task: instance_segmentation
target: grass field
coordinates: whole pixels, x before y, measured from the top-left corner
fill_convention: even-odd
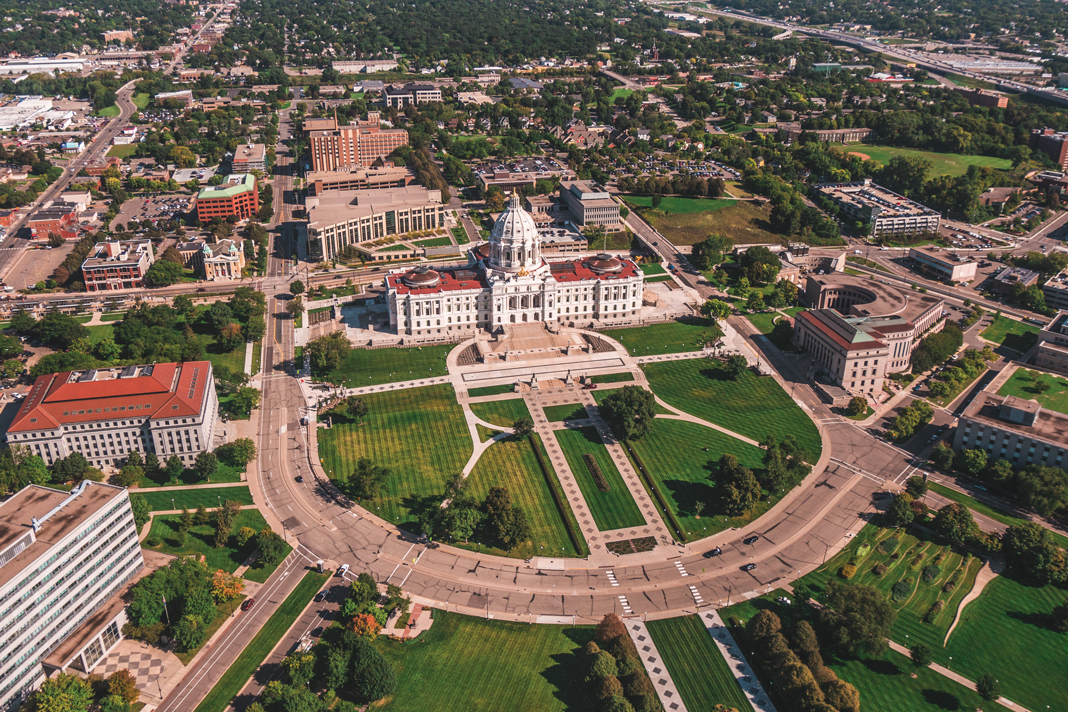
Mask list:
[[[818,460],[822,447],[818,431],[806,414],[792,401],[787,393],[770,377],[757,377],[747,370],[736,381],[726,378],[721,363],[703,359],[691,359],[642,365],[653,391],[670,405],[760,442],[770,433],[780,439],[792,433],[814,462]]]
[[[446,236],[440,236],[442,237],[431,238],[415,241],[414,244],[420,247],[439,247],[452,245],[452,239]]]
[[[505,400],[493,401],[481,403],[471,403],[470,408],[476,416],[490,423],[503,427],[511,427],[518,419],[531,417],[523,398]]]
[[[676,321],[640,327],[606,330],[605,335],[620,342],[631,354],[640,356],[649,355],[698,351],[707,343],[713,343],[723,336],[721,329],[707,318],[685,318]]]
[[[633,381],[634,377],[632,373],[628,372],[616,373],[596,375],[589,377],[590,381],[595,384],[608,384]]]
[[[469,712],[493,710],[528,710],[540,712],[561,712],[585,709],[589,698],[579,675],[574,674],[580,648],[593,637],[593,628],[527,624],[487,620],[434,610],[434,625],[414,642],[402,642],[379,637],[374,643],[392,665],[397,675],[397,693],[375,709],[385,712]]]
[[[476,431],[479,437],[479,442],[486,442],[501,432],[501,431],[488,428],[480,424],[476,424]]]
[[[506,394],[514,392],[514,384],[503,384],[495,386],[477,387],[468,389],[468,395],[471,397],[477,397]]]
[[[741,464],[752,469],[762,468],[762,450],[710,428],[686,421],[656,418],[646,436],[630,443],[646,467],[654,486],[661,492],[688,538],[702,538],[727,528],[743,526],[770,508],[771,502],[761,501],[747,516],[728,518],[718,511],[712,473],[720,458],[728,452],[737,456]],[[698,520],[695,506],[698,501],[705,505]]]
[[[652,262],[640,264],[640,268],[646,276],[659,275],[665,274],[666,270],[661,264]]]
[[[980,336],[985,339],[1022,353],[1026,352],[1034,345],[1037,340],[1040,329],[1035,326],[1001,316],[996,318],[992,324],[981,332]]]
[[[618,97],[622,97],[626,98],[636,90],[619,87],[614,89],[613,93],[608,98],[609,104],[614,104],[614,100]]]
[[[454,346],[449,345],[408,348],[368,349],[353,349],[340,368],[325,375],[325,380],[335,384],[356,387],[442,376],[447,375],[446,358]]]
[[[750,705],[704,624],[697,615],[648,621],[647,627],[688,710],[710,710],[718,704],[741,710],[748,709]]]
[[[200,506],[212,509],[220,506],[220,502],[235,501],[243,505],[254,504],[248,486],[235,487],[207,488],[203,487],[180,490],[172,490],[157,492],[149,491],[137,493],[144,496],[149,505],[151,511],[162,511],[186,508],[193,510]]]
[[[135,154],[138,147],[137,144],[127,144],[125,145],[114,145],[107,151],[106,156],[111,157],[129,158]],[[118,115],[117,109],[115,115]]]
[[[524,510],[531,529],[531,540],[508,553],[511,557],[524,558],[540,555],[579,556],[572,544],[529,440],[509,438],[492,444],[481,456],[468,478],[468,492],[478,500],[482,500],[492,486],[502,486],[508,490],[514,503]]]
[[[390,393],[372,394],[362,397],[370,411],[361,424],[339,423],[319,434],[320,459],[331,478],[343,482],[354,469],[358,458],[367,457],[391,471],[381,493],[373,502],[363,502],[374,513],[394,523],[411,523],[412,513],[425,506],[437,506],[444,491],[445,478],[462,469],[473,448],[461,409],[449,385],[435,385]]]
[[[665,198],[658,211],[644,210],[642,216],[675,245],[690,245],[705,239],[710,232],[729,236],[735,244],[768,243],[783,243],[786,237],[773,230],[770,221],[770,207],[756,203],[721,199]],[[629,196],[624,199],[634,206],[651,205],[651,196]]]
[[[963,504],[974,511],[1006,525],[1023,524],[1025,520],[994,508],[967,495],[934,482],[929,482],[929,489],[953,501]],[[1068,549],[1068,537],[1051,530],[1050,533],[1055,543],[1062,548]]]
[[[759,313],[747,314],[746,317],[761,333],[766,335],[771,333],[774,328],[774,321],[781,316],[777,311]]]
[[[461,226],[451,228],[450,232],[458,245],[468,244],[470,240],[466,232],[465,228]]]
[[[1068,592],[1051,586],[1041,587],[1027,586],[1007,577],[997,577],[987,585],[982,595],[965,609],[961,622],[951,635],[946,653],[953,658],[952,669],[973,680],[985,673],[995,673],[1001,682],[1003,695],[1032,710],[1048,709],[1052,712],[1065,712],[1068,708],[1068,649],[1064,635],[1048,628],[1048,616],[1054,607],[1068,598]]]
[[[543,408],[548,422],[560,422],[570,420],[578,420],[590,417],[582,403],[576,403],[574,404],[568,404],[548,406]]]
[[[554,432],[567,461],[578,482],[581,491],[599,530],[603,531],[644,525],[645,521],[637,504],[630,493],[595,428],[587,427],[576,430],[560,430]],[[592,454],[609,484],[609,492],[603,492],[598,488],[583,458],[583,454]]]
[[[241,566],[256,547],[254,539],[243,547],[238,546],[236,538],[232,533],[225,547],[214,547],[214,524],[196,525],[189,529],[184,547],[178,545],[180,514],[154,516],[148,538],[156,537],[162,541],[162,545],[154,550],[173,555],[188,554],[204,555],[209,570],[223,569],[231,573]],[[235,519],[233,533],[243,527],[250,527],[258,532],[268,525],[258,509],[240,510]]]
[[[932,164],[930,175],[942,175],[957,176],[965,174],[970,165],[1007,170],[1012,168],[1011,160],[986,156],[943,153],[875,145],[848,144],[842,149],[867,155],[871,160],[886,164],[895,156],[914,157],[924,158]]]
[[[311,601],[314,596],[330,578],[330,573],[319,574],[309,571],[234,661],[197,707],[194,712],[222,712],[228,708],[233,700]]]
[[[101,317],[101,321],[108,322],[121,321],[125,316],[125,312],[121,312],[117,313],[103,314]]]
[[[161,479],[167,476],[160,470],[158,479],[141,478],[140,488],[148,488],[166,486],[233,483],[240,482],[245,468],[238,468],[220,462],[216,473],[206,480],[202,480],[194,469],[186,469],[177,479]]]
[[[850,582],[874,587],[887,596],[898,613],[891,636],[894,641],[907,646],[921,641],[935,651],[942,651],[943,642],[961,601],[971,588],[982,563],[979,559],[903,530],[883,529],[869,523],[847,547],[824,565],[802,579],[815,592],[822,592],[828,580],[838,579],[841,568],[852,561],[857,567],[857,573]],[[941,571],[929,583],[923,578],[924,569],[931,564],[936,564]],[[899,544],[888,554],[878,548],[879,542],[895,537]],[[898,582],[904,582],[908,588],[908,595],[895,597],[890,594]],[[958,577],[956,585],[951,592],[945,592],[942,587],[954,576]],[[886,572],[879,576],[872,569],[880,564],[886,567]],[[941,610],[931,615],[932,607],[939,601],[943,602]]]
[[[1037,400],[1043,407],[1064,414],[1068,414],[1068,379],[1050,374],[1019,368],[1001,388],[998,393],[1004,396],[1012,395],[1027,399]],[[1048,389],[1041,391],[1036,385],[1040,383],[1048,384]]]
[[[101,325],[87,326],[88,336],[89,342],[95,346],[104,340],[114,338],[114,326],[111,324],[103,324]]]

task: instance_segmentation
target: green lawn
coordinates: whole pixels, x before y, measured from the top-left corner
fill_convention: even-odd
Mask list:
[[[458,245],[468,244],[470,240],[466,232],[465,228],[461,226],[451,228],[450,232]]]
[[[125,312],[121,312],[117,313],[103,314],[101,317],[101,321],[108,322],[121,321],[125,316]]]
[[[689,710],[710,710],[718,704],[741,710],[751,708],[748,700],[738,684],[730,668],[717,648],[713,639],[698,615],[648,621],[647,627],[670,675]]]
[[[136,152],[138,147],[137,144],[125,144],[123,145],[114,145],[107,151],[106,156],[109,157],[119,157],[124,159],[133,156]],[[118,112],[117,107],[115,107],[116,110],[114,115],[117,116]],[[105,115],[102,111],[100,115]]]
[[[546,406],[543,408],[548,422],[561,422],[569,420],[577,420],[589,418],[589,414],[581,403]]]
[[[95,116],[101,117],[110,118],[119,116],[121,112],[119,108],[115,103],[112,106],[106,107],[95,112]]]
[[[640,264],[640,268],[645,275],[648,276],[665,274],[666,270],[660,263],[648,262]]]
[[[741,464],[752,469],[762,469],[762,450],[710,428],[686,421],[656,418],[646,436],[631,443],[647,469],[653,485],[664,496],[688,540],[706,537],[730,527],[741,527],[762,514],[774,502],[762,501],[747,516],[728,518],[718,511],[712,471],[724,454],[731,453],[738,457]],[[697,501],[705,504],[699,519],[695,507]]]
[[[88,339],[91,344],[96,345],[106,339],[114,339],[114,326],[110,324],[86,326],[89,333]]]
[[[182,490],[155,491],[149,491],[137,493],[144,496],[152,512],[186,508],[193,510],[200,506],[212,509],[220,506],[220,502],[235,501],[243,505],[250,505],[254,503],[248,486],[238,487],[199,487]]]
[[[492,486],[501,486],[509,490],[513,503],[523,508],[531,529],[531,540],[508,552],[509,556],[526,559],[535,556],[577,556],[581,554],[575,550],[536,457],[530,440],[526,438],[517,440],[513,437],[492,444],[481,456],[468,478],[468,492],[478,500],[482,500]]]
[[[176,479],[166,479],[166,475],[161,469],[157,476],[157,479],[143,478],[140,483],[141,488],[188,485],[233,483],[240,482],[245,469],[231,466],[220,462],[216,473],[206,480],[202,480],[195,470],[187,469]]]
[[[593,628],[556,625],[536,625],[488,620],[434,610],[434,625],[414,642],[401,642],[380,636],[374,643],[392,665],[397,675],[397,693],[375,709],[387,712],[470,712],[492,710],[555,712],[586,709],[590,696],[575,669],[581,647],[593,637]]]
[[[642,366],[652,390],[670,405],[760,442],[770,434],[780,439],[792,433],[814,462],[818,460],[822,447],[818,431],[806,414],[771,377],[757,377],[747,370],[735,381],[725,376],[722,364],[708,359],[690,359],[646,364]]]
[[[452,240],[446,236],[431,238],[415,241],[414,244],[420,247],[439,247],[452,245]]]
[[[1006,525],[1023,524],[1025,520],[994,508],[967,495],[934,482],[929,482],[929,488],[933,491],[950,500],[963,504],[973,511]],[[1053,531],[1049,532],[1054,540],[1061,548],[1068,549],[1068,537]]]
[[[770,223],[770,206],[747,201],[737,201],[725,199],[664,198],[659,211],[643,210],[643,216],[670,241],[677,245],[689,245],[704,240],[711,232],[729,236],[735,244],[770,243],[784,243],[787,236],[776,232]],[[626,197],[627,202],[633,205],[650,205],[651,198],[642,196]]]
[[[643,526],[646,522],[637,504],[627,488],[608,451],[595,428],[587,427],[576,430],[557,430],[555,435],[569,465],[577,480],[583,496],[599,530],[605,531],[627,527]],[[598,488],[583,458],[583,454],[592,454],[609,484],[609,492],[603,492]]]
[[[461,408],[456,401],[450,385],[436,385],[362,396],[370,412],[360,425],[339,420],[329,429],[319,431],[319,455],[330,477],[342,484],[352,472],[359,458],[366,457],[390,471],[380,494],[375,500],[361,503],[374,513],[394,523],[418,528],[413,516],[423,507],[438,506],[443,495],[445,479],[451,474],[461,470],[469,457],[473,447]]]
[[[1003,316],[998,316],[992,324],[980,333],[981,337],[1021,353],[1025,353],[1036,343],[1040,329],[1036,326],[1017,321]]]
[[[774,328],[774,321],[781,316],[778,312],[770,312],[752,313],[745,316],[761,333],[766,335],[772,332]]]
[[[525,402],[522,398],[511,399],[478,403],[471,403],[470,408],[475,415],[489,423],[503,427],[511,427],[517,420],[531,417]]]
[[[640,327],[606,330],[605,335],[620,342],[631,354],[638,356],[698,351],[707,343],[713,343],[723,336],[721,329],[711,321],[703,318],[685,318],[676,321]]]
[[[152,528],[146,540],[154,537],[162,540],[162,545],[154,550],[173,555],[187,554],[204,555],[209,570],[223,569],[231,573],[241,566],[256,547],[254,539],[243,547],[238,546],[235,535],[231,534],[226,546],[218,548],[214,546],[214,524],[194,525],[188,532],[185,545],[180,547],[178,543],[180,520],[180,514],[154,516],[152,523]],[[233,530],[235,534],[241,527],[250,527],[258,532],[268,525],[258,509],[240,510],[235,520]]]
[[[613,90],[613,92],[608,98],[609,104],[614,104],[614,100],[618,97],[622,97],[626,98],[636,90],[618,87]]]
[[[711,212],[734,206],[738,201],[733,199],[669,197],[663,197],[657,209],[662,212],[673,214],[690,214]],[[622,198],[634,207],[652,208],[653,196],[626,195]]]
[[[589,377],[590,381],[595,384],[610,384],[624,382],[630,382],[634,380],[634,375],[630,372],[625,372],[621,373],[616,373],[596,375]]]
[[[1001,388],[998,393],[1003,396],[1011,395],[1023,398],[1036,400],[1045,408],[1064,414],[1068,414],[1068,379],[1039,371],[1031,371],[1025,368],[1019,368]],[[1047,384],[1047,388],[1037,384]]]
[[[469,397],[479,397],[505,394],[514,392],[514,384],[503,384],[501,385],[469,388],[468,393]]]
[[[969,166],[990,167],[1001,170],[1008,170],[1012,168],[1011,160],[985,156],[944,153],[866,144],[862,145],[850,144],[843,148],[848,151],[853,151],[867,155],[871,160],[886,164],[895,156],[924,158],[932,164],[930,175],[959,176],[965,174]]]
[[[325,375],[325,380],[335,384],[356,387],[442,376],[447,375],[446,357],[455,346],[449,345],[423,347],[378,349],[353,349],[340,368]]]
[[[195,712],[224,712],[252,676],[311,601],[314,596],[330,578],[330,573],[321,574],[308,572],[229,667],[199,705],[195,708]]]
[[[137,109],[143,111],[148,105],[151,99],[151,94],[138,92],[133,95],[132,99]]]

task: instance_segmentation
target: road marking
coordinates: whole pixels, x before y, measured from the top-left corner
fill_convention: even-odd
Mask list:
[[[633,612],[627,600],[625,595],[619,595],[618,598],[622,607],[626,615],[632,615]]]
[[[851,471],[874,481],[880,484],[884,484],[887,480],[872,473],[870,473],[862,469],[851,463],[846,462],[834,457],[830,460],[845,467]]]
[[[705,605],[703,598],[696,587],[690,584],[689,588],[692,595],[695,601],[698,606]]]
[[[681,576],[684,577],[690,576],[686,570],[681,561],[675,561],[674,563]]]
[[[617,581],[612,570],[608,570],[605,572],[609,581],[612,586],[619,586]]]

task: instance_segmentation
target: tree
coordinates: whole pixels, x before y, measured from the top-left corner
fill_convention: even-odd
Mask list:
[[[937,468],[944,470],[948,470],[952,467],[955,454],[951,446],[940,440],[935,445],[931,454],[931,460]]]
[[[644,436],[648,430],[655,415],[655,398],[651,392],[637,386],[624,386],[605,397],[600,408],[601,413],[612,427],[617,436],[624,440],[636,440]]]
[[[295,318],[299,315],[303,313],[304,305],[302,298],[298,295],[289,300],[286,304],[285,309],[286,313]]]
[[[1055,607],[1052,612],[1050,617],[1051,627],[1054,631],[1062,633],[1068,632],[1068,601],[1064,601]]]
[[[194,308],[194,304],[192,299],[189,295],[181,294],[174,297],[172,301],[172,307],[181,315],[185,316],[192,312]]]
[[[979,676],[976,681],[976,691],[985,701],[995,701],[1001,696],[999,680],[993,675],[986,673]]]
[[[348,356],[352,349],[351,343],[342,331],[337,331],[318,338],[309,342],[305,352],[309,355],[313,371],[319,374],[325,373],[339,368]]]
[[[52,466],[53,481],[57,483],[64,483],[71,482],[78,483],[85,479],[86,473],[90,467],[87,459],[80,452],[73,452],[65,458],[55,461]]]
[[[356,466],[348,481],[349,488],[356,497],[370,499],[377,496],[383,483],[389,475],[389,469],[375,464],[370,458],[360,458],[357,462]]]
[[[355,615],[350,624],[350,628],[359,636],[372,640],[378,635],[381,628],[374,616],[369,613],[360,613]]]
[[[919,642],[910,649],[910,658],[913,664],[917,668],[924,668],[929,666],[933,661],[933,656],[929,647]]]
[[[747,249],[740,257],[740,264],[751,284],[761,283],[762,284],[771,283],[775,281],[781,267],[781,262],[778,256],[765,246],[757,245]]]
[[[281,561],[287,547],[287,545],[281,536],[278,535],[266,526],[257,536],[257,547],[259,551],[259,557],[265,564],[270,565],[276,564]]]
[[[206,637],[207,631],[206,625],[199,617],[191,615],[184,615],[177,624],[173,627],[173,633],[175,641],[181,650],[188,651],[196,648],[203,642]]]
[[[362,421],[362,418],[368,414],[369,408],[363,399],[356,396],[349,396],[345,402],[345,409],[348,415],[353,418],[358,422]]]
[[[57,351],[68,351],[74,343],[82,339],[88,339],[88,330],[70,315],[57,312],[49,312],[34,326],[33,334],[47,346]]]
[[[164,469],[169,481],[170,480],[175,480],[182,475],[185,469],[184,465],[178,456],[172,454],[167,460]]]
[[[966,507],[958,503],[950,503],[938,511],[932,522],[932,528],[950,542],[957,545],[963,544],[969,538],[976,526],[970,510]]]
[[[766,307],[762,293],[756,290],[751,290],[747,298],[746,307],[749,312],[759,312],[764,311]]]
[[[1027,505],[1033,508],[1040,516],[1049,517],[1068,502],[1068,473],[1059,468],[1037,464],[1031,464],[1023,468],[1016,476],[1016,494]]]
[[[182,278],[184,274],[184,268],[182,264],[177,264],[173,262],[161,260],[157,260],[149,268],[144,277],[145,284],[149,287],[154,288],[170,286],[179,282]]]
[[[109,695],[100,701],[99,708],[99,712],[131,712],[131,707],[130,703],[120,696],[116,695]]]
[[[533,421],[528,417],[524,417],[513,422],[513,431],[517,439],[520,439],[528,435],[533,432],[534,426]]]
[[[914,499],[907,493],[901,493],[894,496],[893,500],[887,512],[886,519],[887,526],[896,527],[906,526],[914,520],[915,515],[912,506]]]
[[[281,667],[291,685],[301,687],[307,686],[314,675],[316,659],[315,655],[310,651],[298,652],[287,655],[281,663]]]
[[[12,317],[10,323],[10,327],[15,333],[23,336],[27,336],[33,333],[37,322],[32,315],[24,311],[18,311]]]
[[[126,464],[115,477],[115,483],[123,487],[136,487],[145,475],[143,468],[135,465]]]
[[[216,449],[216,453],[219,459],[227,464],[237,467],[245,466],[255,460],[257,453],[257,449],[253,440],[249,438],[240,438],[223,445]]]
[[[244,341],[244,333],[242,325],[232,322],[225,325],[220,331],[216,340],[217,346],[222,350],[228,352],[237,349]]]
[[[249,541],[253,539],[256,535],[256,531],[252,528],[246,526],[239,529],[236,535],[236,540],[239,546],[243,547],[247,545]]]
[[[927,493],[928,485],[925,479],[921,476],[914,475],[909,478],[908,479],[905,484],[905,489],[907,493],[915,499],[921,498]]]
[[[761,493],[760,485],[751,470],[741,465],[735,455],[728,453],[722,456],[718,462],[717,471],[712,478],[720,503],[722,511],[732,516],[739,516],[750,510],[755,503],[759,500]]]
[[[953,462],[954,469],[974,476],[979,474],[987,465],[988,455],[987,451],[982,448],[975,448],[973,449],[961,449],[955,456]]]
[[[866,412],[867,412],[868,404],[866,399],[861,396],[855,396],[850,400],[847,411],[850,416],[858,416]]]
[[[369,644],[365,644],[357,647],[352,653],[353,661],[352,685],[364,701],[372,702],[394,694],[397,684],[394,670],[377,649]]]
[[[730,303],[717,299],[709,299],[704,302],[701,307],[701,314],[707,318],[716,321],[725,320],[732,314],[733,308]]]
[[[728,377],[732,380],[738,380],[748,368],[748,363],[744,356],[737,354],[733,354],[727,357],[724,369]]]
[[[109,695],[118,696],[131,705],[137,702],[140,694],[136,684],[136,677],[126,669],[119,669],[107,678]]]
[[[255,316],[250,318],[244,324],[242,328],[243,332],[243,336],[246,341],[260,341],[266,333],[266,323],[263,317]]]
[[[0,336],[0,359],[12,359],[22,354],[24,349],[21,341],[16,336]]]
[[[198,454],[195,460],[194,469],[201,480],[207,480],[214,476],[218,470],[218,458],[215,453],[205,451]]]
[[[130,495],[130,500],[136,527],[138,531],[149,521],[151,511],[146,498],[143,495],[135,494]]]
[[[1027,522],[1010,526],[1002,536],[1002,548],[1009,566],[1027,580],[1039,585],[1054,583],[1064,583],[1068,578],[1068,569],[1065,552],[1056,545],[1049,530],[1034,522]]]
[[[880,657],[887,648],[887,642],[896,614],[892,606],[878,590],[869,586],[854,584],[843,584],[831,579],[826,586],[826,601],[829,607],[821,612],[830,639],[834,645],[851,654],[864,654],[873,657]]]
[[[220,569],[213,575],[211,592],[214,599],[220,603],[233,600],[239,597],[243,591],[244,585],[244,581],[242,577],[228,573],[224,570]]]
[[[86,680],[74,674],[66,673],[60,673],[44,680],[41,685],[30,697],[29,709],[39,712],[87,712],[94,701],[94,696],[91,684]]]
[[[294,296],[303,294],[305,291],[305,286],[303,282],[299,280],[294,280],[290,285],[289,290]]]
[[[722,262],[724,254],[731,249],[733,244],[730,239],[718,234],[709,234],[707,238],[693,245],[689,261],[697,269],[703,271]]]

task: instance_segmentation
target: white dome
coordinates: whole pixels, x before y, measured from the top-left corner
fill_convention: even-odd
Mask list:
[[[533,217],[522,208],[519,196],[514,191],[510,198],[508,206],[495,222],[489,238],[491,252],[490,257],[491,265],[496,268],[511,271],[535,268],[540,262],[539,234]]]

